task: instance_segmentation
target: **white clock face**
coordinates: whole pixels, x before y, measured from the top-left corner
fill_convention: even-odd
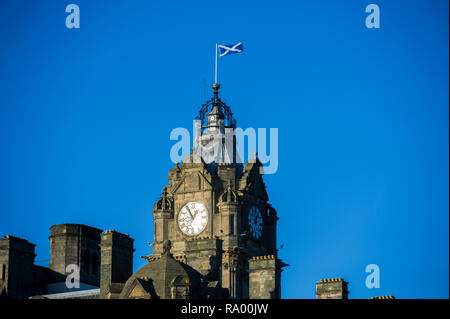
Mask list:
[[[181,231],[185,234],[191,236],[197,235],[202,232],[205,228],[208,222],[208,212],[204,204],[197,202],[190,202],[183,206],[178,215],[178,225]]]
[[[262,235],[263,223],[262,215],[260,211],[257,207],[253,206],[252,206],[249,212],[249,229],[251,234],[255,239],[259,239]]]

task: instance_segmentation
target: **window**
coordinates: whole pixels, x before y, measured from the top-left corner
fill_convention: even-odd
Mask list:
[[[229,222],[230,228],[230,235],[234,235],[234,215],[230,215],[230,224]]]

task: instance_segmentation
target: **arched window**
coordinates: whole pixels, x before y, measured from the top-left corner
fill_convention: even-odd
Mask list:
[[[189,299],[189,290],[190,282],[188,278],[185,278],[179,275],[174,278],[169,285],[171,290],[171,298],[174,299]]]

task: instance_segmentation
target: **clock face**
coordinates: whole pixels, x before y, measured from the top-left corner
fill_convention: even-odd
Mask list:
[[[208,212],[204,204],[197,202],[190,202],[183,206],[178,215],[178,225],[181,231],[185,234],[191,236],[197,235],[202,232],[205,228],[208,222]]]
[[[260,238],[262,234],[263,222],[262,215],[260,211],[257,207],[253,206],[250,208],[249,215],[249,229],[251,234],[255,239],[259,239]]]

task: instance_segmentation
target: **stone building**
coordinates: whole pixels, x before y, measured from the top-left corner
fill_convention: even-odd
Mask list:
[[[16,299],[23,299],[35,296],[43,298],[98,298],[100,294],[100,287],[114,287],[116,282],[122,283],[132,275],[133,248],[133,240],[127,235],[112,231],[107,231],[102,234],[102,230],[80,224],[62,224],[51,226],[50,231],[50,262],[48,267],[44,267],[34,264],[35,254],[35,245],[24,239],[7,235],[0,239],[0,297]],[[75,273],[72,266],[77,266],[79,277],[79,284],[74,286],[67,285],[68,276]]]
[[[53,225],[50,229],[50,262],[48,267],[34,265],[35,246],[26,240],[11,236],[0,238],[0,298],[81,298],[124,299],[170,299],[245,298],[268,299],[281,297],[281,275],[283,267],[287,266],[278,257],[276,233],[278,217],[277,210],[270,204],[263,178],[263,167],[256,154],[244,166],[240,161],[236,149],[236,139],[234,135],[236,124],[230,109],[218,96],[219,84],[213,84],[214,97],[201,107],[195,146],[181,164],[177,163],[168,173],[168,182],[162,189],[162,194],[153,206],[154,226],[153,255],[143,256],[148,262],[145,266],[133,273],[133,239],[128,235],[113,231],[105,231],[84,225],[72,224]],[[323,280],[317,283],[317,298],[322,299],[336,298],[347,299],[347,282],[340,280]],[[72,277],[77,273],[72,266],[79,270],[79,276]],[[79,285],[73,286],[78,277]]]
[[[214,84],[214,97],[200,109],[200,124],[195,146],[187,157],[169,171],[167,184],[163,189],[161,197],[154,205],[154,232],[153,255],[144,257],[150,262],[128,279],[119,298],[167,298],[171,297],[208,298],[222,298],[226,296],[234,298],[281,298],[280,284],[282,267],[286,266],[277,256],[276,234],[277,212],[270,204],[262,176],[262,165],[256,156],[243,165],[238,159],[234,134],[235,122],[230,109],[218,96],[219,85]],[[177,276],[164,268],[177,263],[180,272]],[[180,288],[178,281],[190,283]],[[158,279],[163,273],[168,276],[165,280]]]
[[[276,227],[278,218],[276,210],[270,205],[262,175],[262,165],[256,156],[243,166],[237,159],[236,144],[233,134],[235,123],[230,108],[218,98],[219,85],[214,85],[214,97],[202,107],[200,113],[201,127],[196,146],[180,165],[176,164],[168,173],[169,182],[163,189],[162,195],[154,207],[154,234],[153,255],[147,257],[150,265],[163,254],[165,242],[171,241],[171,252],[176,260],[193,268],[201,275],[204,282],[225,289],[232,298],[281,298],[280,281],[282,268],[286,265],[277,258]]]
[[[25,298],[36,295],[46,298],[82,297],[84,290],[91,297],[114,298],[281,298],[280,284],[282,268],[287,265],[277,258],[276,230],[277,212],[270,204],[262,176],[262,165],[256,155],[244,165],[238,160],[234,131],[236,124],[230,109],[218,96],[219,85],[214,84],[214,97],[201,107],[199,133],[191,154],[169,171],[168,182],[153,209],[154,223],[153,255],[145,256],[149,264],[132,274],[133,241],[129,236],[113,231],[104,232],[88,226],[71,224],[55,225],[50,228],[50,263],[48,268],[34,265],[34,245],[25,240],[9,237],[0,240],[0,261],[2,269],[0,280],[0,291],[11,298]],[[82,287],[75,291],[67,289],[66,280],[69,265],[77,265],[80,271],[79,278]],[[26,282],[17,279],[16,273],[28,273]]]

